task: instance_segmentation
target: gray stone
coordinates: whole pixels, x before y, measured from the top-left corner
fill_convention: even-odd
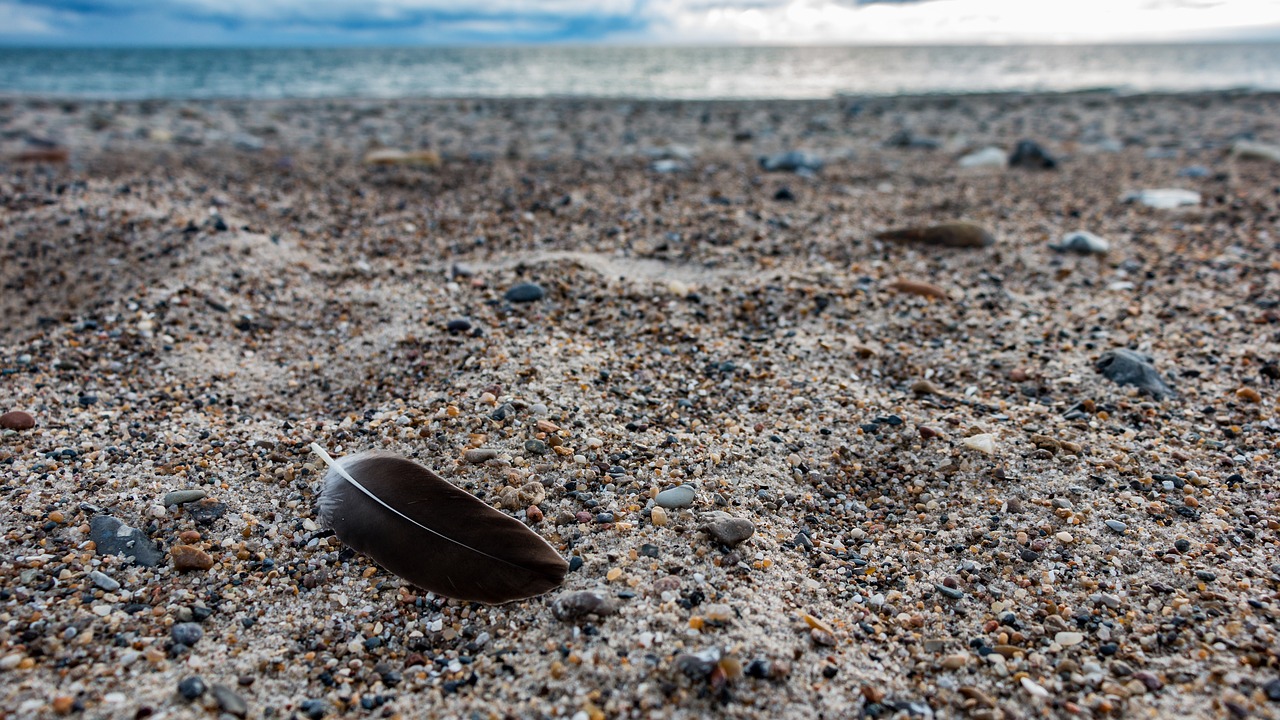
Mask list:
[[[545,295],[545,290],[540,286],[534,283],[527,282],[518,284],[512,287],[505,293],[504,297],[508,302],[517,303],[527,303],[541,300]]]
[[[717,542],[725,546],[734,547],[744,542],[754,534],[755,528],[753,523],[746,519],[729,516],[725,513],[713,513],[701,529]]]
[[[94,541],[98,555],[117,555],[125,557],[132,557],[136,564],[148,567],[153,567],[159,564],[164,556],[160,551],[141,530],[127,526],[122,521],[110,516],[103,515],[92,518],[90,522],[90,538]]]
[[[199,624],[192,622],[181,622],[175,624],[171,629],[171,638],[175,643],[188,646],[193,646],[202,639],[204,633]]]
[[[579,591],[560,594],[552,604],[552,611],[556,618],[562,621],[571,622],[591,615],[602,616],[609,615],[616,611],[616,605],[611,599],[600,593],[593,591]]]
[[[210,690],[220,710],[236,717],[243,718],[248,714],[248,706],[244,699],[229,687],[221,684],[214,684]]]
[[[481,464],[498,457],[498,451],[494,449],[480,448],[465,450],[464,455],[465,461],[472,464]]]
[[[1110,248],[1109,242],[1103,238],[1087,231],[1077,231],[1064,236],[1060,243],[1056,245],[1050,245],[1051,249],[1061,252],[1069,252],[1081,254],[1106,254]]]
[[[1123,534],[1127,532],[1128,526],[1123,522],[1111,519],[1104,521],[1108,528],[1119,534]]]
[[[96,586],[107,592],[113,592],[117,590],[121,587],[120,583],[104,573],[95,570],[89,573],[88,577]]]
[[[818,157],[810,153],[795,150],[787,152],[768,156],[759,157],[759,165],[763,170],[771,172],[777,171],[803,173],[815,173],[822,169],[824,162]]]
[[[1175,394],[1152,365],[1152,358],[1124,348],[1117,348],[1103,353],[1095,364],[1096,369],[1107,378],[1120,385],[1132,385],[1159,399]]]
[[[205,490],[193,489],[182,490],[169,492],[163,497],[162,504],[166,507],[181,505],[203,499],[206,495]]]
[[[693,505],[696,495],[694,489],[686,484],[681,486],[670,488],[659,493],[655,498],[655,503],[659,506],[669,509],[682,508],[687,508]]]
[[[940,593],[949,599],[958,600],[965,598],[965,593],[958,589],[949,587],[940,583],[935,585],[935,589]]]

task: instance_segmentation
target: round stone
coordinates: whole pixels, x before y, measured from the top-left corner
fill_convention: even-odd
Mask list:
[[[1078,632],[1064,631],[1055,634],[1054,641],[1059,645],[1066,647],[1073,646],[1081,643],[1084,639],[1083,634]]]
[[[171,637],[175,643],[193,647],[203,636],[203,630],[197,623],[189,622],[175,624],[171,629]]]
[[[682,485],[677,487],[667,489],[657,494],[655,498],[655,504],[665,509],[687,508],[693,505],[696,495],[694,489],[687,485]]]
[[[504,296],[507,301],[514,303],[525,303],[534,302],[542,299],[545,295],[545,290],[540,286],[535,283],[521,283],[512,287],[506,292]]]
[[[189,701],[194,701],[203,695],[207,691],[207,686],[201,677],[197,676],[190,676],[180,681],[178,685],[178,691],[181,696]]]
[[[1128,528],[1126,524],[1120,521],[1112,519],[1104,521],[1108,528],[1117,533],[1124,534]]]
[[[27,430],[35,427],[35,420],[33,416],[28,413],[21,411],[11,411],[0,415],[0,428],[14,430]]]

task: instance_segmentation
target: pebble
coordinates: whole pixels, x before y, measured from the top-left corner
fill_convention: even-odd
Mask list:
[[[213,565],[215,561],[209,554],[200,548],[192,545],[174,545],[170,551],[174,568],[180,572],[209,570]]]
[[[462,318],[449,320],[445,327],[446,331],[452,334],[458,334],[468,332],[472,329],[472,324],[468,319]]]
[[[695,489],[687,485],[681,485],[658,493],[654,500],[655,504],[660,507],[668,509],[685,508],[692,506],[696,497]]]
[[[180,681],[177,688],[180,695],[185,699],[189,701],[193,701],[203,696],[207,689],[206,684],[202,678],[198,676],[189,676]]]
[[[915,381],[910,388],[912,393],[918,396],[936,395],[941,393],[941,389],[931,381],[926,379]]]
[[[31,429],[35,427],[35,420],[33,416],[26,412],[22,411],[10,411],[0,415],[0,428],[18,431]]]
[[[1009,167],[1044,170],[1057,168],[1057,160],[1041,146],[1032,140],[1021,140],[1016,146],[1008,158]]]
[[[967,154],[958,160],[959,167],[964,168],[989,167],[1004,167],[1008,161],[1008,156],[1004,150],[998,147],[988,146]]]
[[[701,529],[717,542],[728,547],[734,547],[744,542],[754,534],[756,526],[750,521],[743,518],[732,517],[722,513],[713,513],[710,521],[703,525]]]
[[[499,453],[496,449],[482,448],[477,448],[464,451],[464,459],[467,463],[474,464],[481,464],[498,457]]]
[[[248,714],[248,706],[244,699],[232,689],[222,684],[213,684],[211,691],[219,709],[236,717],[243,718]]]
[[[1054,642],[1064,647],[1074,646],[1083,642],[1084,638],[1082,633],[1070,631],[1064,631],[1055,633]]]
[[[560,594],[552,603],[552,611],[555,617],[561,621],[572,622],[590,615],[605,616],[616,612],[617,607],[614,601],[601,593],[593,591],[577,591]]]
[[[364,165],[385,166],[399,165],[404,166],[439,167],[442,163],[441,157],[437,152],[430,150],[423,150],[407,151],[396,149],[385,148],[368,151],[363,158]]]
[[[1127,524],[1118,520],[1108,519],[1105,522],[1106,526],[1113,531],[1120,534],[1125,534],[1128,528]]]
[[[994,455],[996,451],[995,435],[988,433],[983,433],[970,436],[963,439],[962,444],[967,448],[989,455]]]
[[[1056,533],[1055,537],[1060,543],[1065,544],[1069,544],[1073,542],[1074,538],[1071,533],[1064,531]]]
[[[759,165],[764,171],[771,172],[815,173],[821,170],[824,164],[823,160],[817,156],[806,152],[793,150],[791,151],[767,156],[763,156],[758,159]]]
[[[1061,252],[1072,252],[1082,254],[1105,254],[1109,252],[1110,244],[1106,239],[1087,231],[1077,231],[1064,236],[1058,245],[1049,245],[1051,249]]]
[[[206,498],[197,502],[188,504],[184,508],[188,516],[199,525],[211,525],[226,514],[228,508],[225,503]]]
[[[1175,394],[1154,367],[1152,358],[1125,348],[1116,348],[1103,353],[1095,364],[1095,368],[1107,378],[1120,385],[1131,385],[1159,399]]]
[[[1265,161],[1275,163],[1280,163],[1280,146],[1245,140],[1239,140],[1232,145],[1231,153],[1234,157],[1245,160]]]
[[[181,505],[203,499],[206,495],[205,490],[195,489],[189,489],[185,490],[173,491],[163,495],[162,506],[167,507]]]
[[[98,587],[107,592],[114,592],[122,587],[119,582],[102,572],[97,570],[89,572],[88,578]]]
[[[94,541],[98,555],[116,555],[133,558],[136,564],[147,567],[155,567],[163,558],[163,554],[141,530],[129,527],[116,518],[105,515],[97,515],[90,520],[90,538]]]
[[[1031,695],[1038,698],[1046,698],[1051,694],[1042,686],[1026,677],[1024,677],[1019,681],[1023,688]]]
[[[940,583],[936,583],[934,587],[940,593],[948,598],[955,600],[959,600],[965,598],[965,593],[959,589],[950,587]]]
[[[652,508],[651,515],[651,520],[655,526],[665,526],[669,521],[667,512],[660,506]]]
[[[945,289],[931,283],[901,279],[889,284],[889,288],[899,292],[925,297],[929,297],[943,300],[948,299],[948,295]]]
[[[1270,701],[1280,703],[1280,678],[1279,678],[1268,681],[1264,687],[1264,691],[1267,697]]]
[[[675,657],[673,662],[677,669],[691,679],[698,680],[706,679],[719,665],[722,655],[721,651],[716,647],[696,653],[683,653]]]
[[[956,653],[943,658],[940,664],[944,669],[955,670],[962,668],[968,663],[970,657],[968,653]]]
[[[503,297],[509,302],[516,303],[528,303],[538,301],[544,298],[545,294],[545,290],[539,285],[535,283],[524,282],[516,285],[507,290]]]
[[[1132,203],[1136,202],[1155,209],[1173,209],[1186,206],[1195,206],[1201,204],[1201,195],[1197,192],[1183,189],[1171,188],[1159,188],[1157,189],[1147,189],[1129,193],[1122,197],[1122,201],[1126,203]]]
[[[988,247],[995,244],[995,238],[985,229],[972,223],[954,222],[924,227],[911,227],[880,232],[875,237],[879,239],[944,247],[965,248],[975,248]]]
[[[176,643],[190,647],[194,645],[201,640],[204,634],[203,630],[198,623],[190,622],[182,622],[174,624],[170,633],[172,640]]]

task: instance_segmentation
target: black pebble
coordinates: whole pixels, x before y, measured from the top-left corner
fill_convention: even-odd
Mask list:
[[[327,705],[323,700],[313,699],[309,699],[301,702],[300,709],[304,715],[312,720],[319,720],[327,714],[328,710]]]
[[[774,200],[785,202],[794,202],[797,198],[793,191],[788,186],[784,186],[779,188],[774,195]]]
[[[464,318],[449,320],[446,326],[446,330],[451,333],[456,334],[467,332],[471,330],[472,326],[471,322]]]
[[[581,556],[574,556],[570,559],[569,566],[569,572],[574,572],[578,570],[583,566],[584,562]]]
[[[1057,165],[1057,161],[1043,147],[1031,140],[1021,140],[1011,154],[1008,161],[1010,167],[1033,169],[1054,169]]]
[[[194,701],[203,695],[206,691],[207,687],[203,679],[198,676],[191,676],[180,681],[178,685],[178,691],[181,696],[189,701]]]
[[[544,289],[540,286],[534,283],[521,283],[512,287],[505,293],[504,298],[508,301],[514,303],[526,303],[541,300],[545,295]]]

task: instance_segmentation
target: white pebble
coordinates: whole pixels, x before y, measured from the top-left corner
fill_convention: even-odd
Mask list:
[[[1026,677],[1022,677],[1021,682],[1024,689],[1030,694],[1039,698],[1045,698],[1049,697],[1049,693],[1045,688]]]
[[[994,455],[996,450],[995,439],[995,435],[988,433],[969,436],[963,440],[964,446],[970,449],[978,451],[988,455]]]

